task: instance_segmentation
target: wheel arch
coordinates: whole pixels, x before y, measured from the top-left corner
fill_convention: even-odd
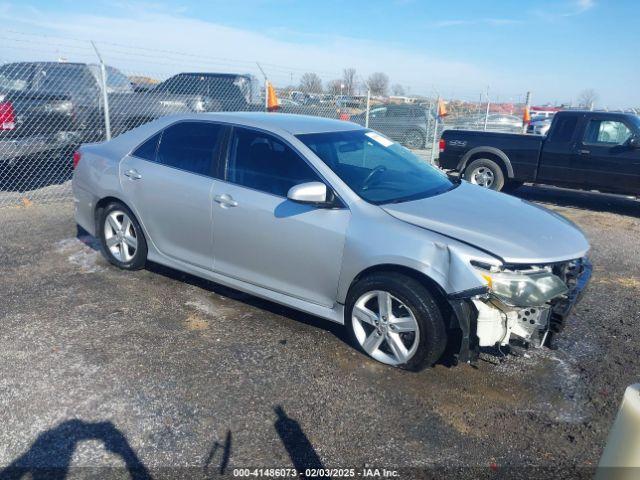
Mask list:
[[[352,280],[347,290],[345,297],[345,303],[354,285],[361,279],[373,274],[396,273],[401,274],[414,279],[427,289],[428,292],[432,294],[445,320],[451,317],[451,308],[447,299],[447,294],[440,284],[423,272],[413,268],[399,264],[385,263],[371,266],[366,268],[357,274]],[[345,309],[345,315],[347,314]]]
[[[130,206],[125,200],[117,196],[111,194],[103,197],[98,200],[94,208],[94,221],[96,236],[99,234],[101,226],[99,224],[101,212],[109,203],[114,202],[120,203],[130,210],[138,222],[147,241],[148,247],[152,246],[151,245],[150,239],[147,231],[139,216],[137,211]]]
[[[467,152],[460,161],[456,169],[461,173],[464,171],[468,163],[481,158],[485,158],[493,160],[502,168],[507,178],[513,178],[514,174],[513,167],[509,158],[502,150],[494,147],[476,147]]]

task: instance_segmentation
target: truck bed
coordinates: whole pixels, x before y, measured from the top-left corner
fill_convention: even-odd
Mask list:
[[[472,159],[477,155],[476,151],[482,150],[484,159],[487,153],[498,156],[506,154],[512,166],[518,170],[518,177],[523,181],[534,181],[544,137],[535,135],[463,130],[445,130],[442,135],[445,145],[444,151],[441,152],[438,161],[439,166],[444,169],[460,171],[468,160]]]

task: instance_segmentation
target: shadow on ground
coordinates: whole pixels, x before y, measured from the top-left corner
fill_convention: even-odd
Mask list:
[[[151,480],[155,474],[144,465],[122,432],[116,428],[112,422],[87,422],[77,419],[64,422],[53,428],[41,433],[26,452],[0,471],[0,480],[16,480],[28,478],[35,480],[62,480],[71,475],[71,463],[75,450],[80,442],[93,440],[101,442],[106,450],[115,455],[124,462],[128,477],[137,480]],[[301,474],[307,469],[323,469],[324,465],[298,421],[288,416],[280,404],[273,408],[276,415],[274,427],[293,465]],[[195,467],[185,467],[181,473],[179,468],[166,468],[179,478],[196,478],[201,472],[206,478],[211,474],[225,475],[232,453],[232,432],[228,430],[223,443],[215,441],[209,453],[202,470]],[[109,467],[93,466],[85,469],[94,478],[106,477]],[[209,468],[220,450],[221,455],[218,467],[214,470]]]
[[[569,207],[600,212],[604,212],[636,217],[640,219],[640,201],[626,196],[617,195],[566,189],[548,186],[534,185],[536,186],[525,185],[514,191],[512,195],[525,200],[551,204],[564,207]]]
[[[63,479],[67,477],[73,455],[78,444],[83,441],[94,440],[101,441],[106,450],[118,456],[124,463],[131,478],[140,480],[152,478],[147,469],[138,457],[123,434],[110,422],[87,422],[77,419],[62,422],[56,427],[40,434],[26,453],[14,460],[10,465],[0,472],[0,480],[15,480],[25,478],[31,478],[35,480],[54,479]]]

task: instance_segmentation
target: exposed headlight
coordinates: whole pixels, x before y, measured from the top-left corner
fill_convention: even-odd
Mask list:
[[[476,266],[476,268],[489,287],[490,291],[506,304],[519,307],[528,307],[541,306],[553,299],[568,292],[566,284],[558,277],[549,271],[544,269],[523,272],[497,271],[487,270]]]

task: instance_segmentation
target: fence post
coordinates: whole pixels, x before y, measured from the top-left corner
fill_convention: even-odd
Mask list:
[[[487,129],[489,112],[490,112],[490,102],[489,91],[489,87],[487,87],[487,91],[486,93],[487,99],[487,103],[485,115],[484,124],[484,131],[488,130]]]
[[[369,126],[370,105],[370,93],[371,93],[369,88],[367,88],[367,92],[366,109],[365,124],[365,128],[368,128]]]
[[[92,40],[91,43],[99,60],[101,76],[101,85],[102,99],[104,120],[105,132],[105,138],[108,142],[111,138],[111,130],[110,119],[109,104],[107,88],[107,76],[106,67],[100,54],[94,42]]]
[[[432,101],[430,98],[429,102],[426,131],[425,140],[425,146],[424,144],[425,150],[429,142],[429,134],[431,130],[432,116],[432,110],[433,106]],[[434,135],[435,137],[435,133],[434,131]]]
[[[527,91],[526,95],[525,104],[525,112],[531,105],[531,92]],[[526,134],[527,132],[527,127],[528,125],[524,123],[524,113],[523,116],[523,132],[521,133]]]
[[[439,118],[439,112],[438,112],[440,104],[440,97],[439,95],[436,104],[436,114],[434,122],[434,132],[431,151],[430,156],[430,164],[434,164],[435,157],[435,153],[437,142],[437,134]]]

